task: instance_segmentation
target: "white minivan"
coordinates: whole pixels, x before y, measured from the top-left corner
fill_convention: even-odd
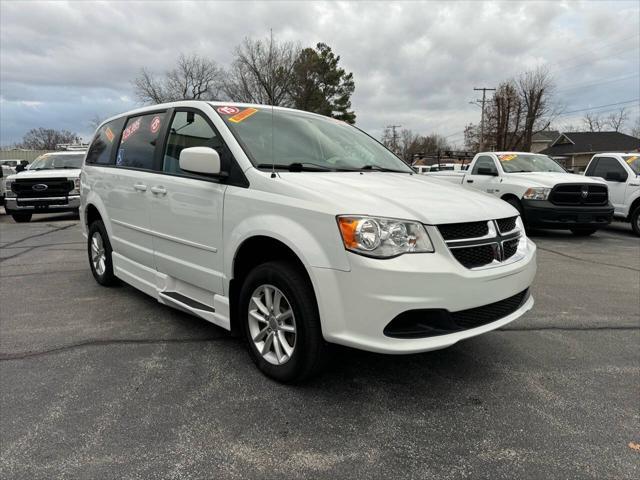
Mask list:
[[[100,284],[113,285],[119,278],[166,304],[190,313],[244,336],[252,359],[265,374],[282,382],[296,381],[315,373],[326,357],[328,344],[334,343],[382,353],[401,354],[435,350],[500,327],[522,316],[534,303],[529,291],[536,269],[536,248],[526,235],[517,211],[506,202],[419,175],[370,136],[345,122],[306,112],[267,106],[194,101],[186,101],[143,108],[109,119],[97,129],[81,173],[81,215],[92,273]]]

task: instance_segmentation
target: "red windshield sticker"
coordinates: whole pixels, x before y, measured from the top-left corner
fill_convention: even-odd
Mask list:
[[[630,164],[636,160],[636,159],[640,157],[636,156],[631,156],[626,159],[626,163]]]
[[[108,126],[105,131],[105,134],[109,142],[113,142],[115,136],[111,129]]]
[[[515,159],[516,157],[517,159],[517,155],[513,154],[504,154],[499,156],[499,159],[504,162],[505,161],[510,161]]]
[[[126,141],[126,140],[140,128],[141,120],[141,118],[139,118],[136,120],[128,126],[127,127],[123,132],[122,137],[122,142]]]
[[[159,116],[155,116],[152,120],[150,126],[150,130],[153,134],[157,133],[160,128],[161,124],[161,120]]]
[[[235,123],[239,123],[242,121],[258,112],[258,109],[254,108],[248,108],[230,118],[229,117],[229,121]]]
[[[223,106],[217,108],[217,112],[221,114],[229,115],[233,115],[239,113],[240,111],[237,107],[229,106]]]

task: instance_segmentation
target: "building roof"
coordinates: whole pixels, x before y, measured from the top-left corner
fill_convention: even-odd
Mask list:
[[[544,130],[533,134],[532,139],[533,142],[552,142],[557,139],[560,135],[559,131],[548,130]]]
[[[552,155],[562,155],[580,153],[615,152],[619,152],[636,151],[640,150],[640,139],[618,132],[569,132],[560,134],[558,138],[548,147],[540,152],[541,154]]]

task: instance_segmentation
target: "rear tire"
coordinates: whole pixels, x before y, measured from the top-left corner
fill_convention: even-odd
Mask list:
[[[11,215],[13,219],[16,223],[27,223],[31,221],[32,215],[31,213],[12,213]]]
[[[638,236],[640,236],[640,206],[637,206],[631,214],[630,217],[631,226],[634,233]]]
[[[117,285],[119,282],[113,273],[112,250],[106,229],[101,220],[96,220],[89,226],[87,248],[90,267],[95,280],[100,284],[104,286],[110,286]]]
[[[243,325],[244,334],[250,356],[260,371],[269,377],[283,383],[291,383],[300,381],[310,377],[318,372],[324,364],[328,347],[322,335],[318,310],[314,292],[309,280],[301,269],[288,261],[271,261],[258,266],[249,273],[241,289],[239,300],[239,318]]]
[[[583,237],[589,236],[596,232],[598,228],[570,228],[571,232],[576,236]]]

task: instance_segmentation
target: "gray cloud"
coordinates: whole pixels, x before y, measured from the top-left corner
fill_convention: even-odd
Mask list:
[[[204,54],[226,67],[231,60],[233,49],[245,36],[266,37],[271,27],[278,39],[298,41],[304,46],[326,41],[342,58],[342,66],[355,73],[356,91],[352,101],[361,127],[378,137],[384,125],[396,123],[423,133],[438,132],[460,142],[463,125],[479,119],[479,109],[467,103],[474,98],[473,86],[496,86],[499,82],[537,65],[548,65],[556,80],[558,101],[570,110],[640,98],[638,76],[639,20],[640,10],[636,1],[609,3],[583,2],[445,2],[352,3],[260,2],[199,3],[157,2],[44,3],[3,1],[0,5],[1,42],[0,63],[1,101],[0,141],[4,144],[19,140],[26,130],[40,126],[67,128],[89,137],[89,120],[96,115],[105,117],[137,106],[130,84],[142,66],[161,73],[171,67],[180,52]],[[576,123],[581,114],[561,118],[568,123]],[[627,79],[605,84],[601,81],[627,75]],[[631,105],[635,116],[639,105]]]

